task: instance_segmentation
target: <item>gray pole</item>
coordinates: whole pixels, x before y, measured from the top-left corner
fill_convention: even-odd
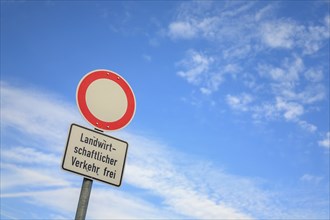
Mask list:
[[[89,179],[84,177],[81,189],[79,200],[76,213],[75,220],[85,220],[88,205],[91,191],[93,182],[93,180]]]

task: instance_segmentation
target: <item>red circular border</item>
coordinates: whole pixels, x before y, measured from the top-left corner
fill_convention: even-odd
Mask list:
[[[135,113],[135,97],[133,91],[129,85],[121,76],[117,74],[112,71],[106,70],[94,70],[83,77],[79,84],[77,88],[77,92],[76,97],[78,107],[81,113],[88,122],[94,126],[100,129],[105,130],[117,130],[122,128],[126,126],[132,119]],[[88,108],[86,101],[86,93],[88,88],[94,81],[100,79],[104,79],[102,78],[111,80],[118,84],[122,88],[125,93],[127,100],[127,107],[126,111],[122,117],[116,121],[110,122],[103,121],[99,119],[92,114]]]

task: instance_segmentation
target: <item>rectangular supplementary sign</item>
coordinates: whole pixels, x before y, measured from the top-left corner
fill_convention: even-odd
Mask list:
[[[97,180],[105,182],[119,187],[121,184],[126,158],[128,146],[128,143],[124,141],[78,125],[72,124],[70,128],[69,134],[65,151],[62,164],[62,169],[72,172]]]

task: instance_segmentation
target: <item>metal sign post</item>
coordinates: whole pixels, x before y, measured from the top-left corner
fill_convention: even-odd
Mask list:
[[[76,212],[75,219],[76,220],[85,220],[86,215],[89,201],[91,191],[93,182],[94,181],[85,177],[84,178],[82,184],[79,200]]]

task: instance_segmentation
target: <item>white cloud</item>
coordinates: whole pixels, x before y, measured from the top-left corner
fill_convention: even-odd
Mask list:
[[[301,104],[302,105],[307,105],[324,100],[326,97],[326,91],[325,87],[321,84],[312,84],[308,85],[304,88],[300,89],[303,91],[295,91],[298,90],[295,85],[296,84],[289,83],[285,83],[283,84],[273,84],[274,95],[279,96],[283,99],[289,101],[293,101]]]
[[[232,109],[244,112],[251,112],[253,119],[257,122],[262,119],[275,120],[273,119],[282,118],[286,120],[286,121],[290,121],[295,123],[303,129],[312,133],[318,130],[316,126],[305,121],[299,118],[304,114],[304,106],[294,102],[289,102],[285,100],[280,97],[276,97],[275,103],[267,103],[259,104],[255,102],[253,96],[245,93],[243,93],[235,96],[228,94],[226,97],[226,102]]]
[[[184,71],[179,71],[177,74],[181,77],[185,79],[190,83],[196,85],[200,84],[205,76],[208,72],[212,63],[214,62],[214,59],[202,53],[197,52],[193,50],[191,50],[187,52],[187,58],[183,60],[178,65],[182,66],[188,70]]]
[[[324,138],[322,140],[318,141],[319,146],[323,147],[327,149],[330,149],[330,132],[327,132],[325,136],[324,134]]]
[[[258,121],[262,119],[272,120],[270,119],[280,118],[280,114],[274,103],[261,103],[263,104],[256,105],[251,108],[252,112],[252,117],[256,120]]]
[[[206,194],[201,190],[202,186],[190,180],[188,173],[194,168],[189,164],[197,164],[188,157],[181,157],[167,146],[146,138],[129,133],[119,132],[118,136],[124,136],[131,146],[125,172],[124,183],[144,190],[162,200],[161,204],[154,205],[144,198],[137,194],[131,196],[126,192],[110,194],[97,187],[93,188],[92,195],[93,204],[103,204],[94,206],[90,214],[90,218],[114,217],[119,218],[176,218],[180,217],[197,218],[216,218],[220,216],[224,218],[247,219],[252,217],[241,211],[239,207],[235,207],[239,203],[228,204],[224,201],[213,198],[212,194]],[[76,201],[73,194],[77,192],[77,188],[69,192],[73,185],[79,185],[74,181],[75,175],[71,176],[60,169],[61,158],[56,156],[52,153],[47,157],[47,153],[53,150],[45,147],[44,151],[38,150],[32,145],[28,147],[9,147],[5,139],[1,149],[5,152],[1,156],[6,163],[2,163],[1,182],[2,199],[9,198],[18,198],[26,197],[37,206],[43,205],[50,209],[55,210],[62,208],[60,215],[68,215],[72,207],[72,200]],[[37,95],[41,93],[45,96],[29,97],[29,101],[37,104],[33,114],[20,114],[31,108],[25,102],[11,103],[7,98],[18,98],[14,95],[31,94],[31,89],[19,88],[5,84],[6,91],[2,97],[6,103],[5,107],[7,114],[15,108],[15,113],[22,116],[21,120],[32,121],[38,115],[43,116],[44,109],[36,107],[46,105],[51,109],[58,109],[64,103],[55,99],[50,102],[47,93],[34,91]],[[29,139],[37,139],[43,136],[42,132],[28,133],[29,123],[20,124],[16,129],[20,132],[20,138]],[[7,124],[2,130],[3,132],[14,123],[10,117],[4,117],[1,123]],[[44,130],[54,122],[46,120],[38,129]],[[64,149],[66,139],[64,136],[61,140],[55,140]],[[64,133],[68,129],[59,124],[51,129],[60,129]],[[109,213],[101,211],[104,207],[113,207]],[[64,115],[71,112],[70,105],[68,109],[61,111]],[[70,201],[71,205],[67,206],[61,201]],[[56,113],[53,120],[62,116]],[[30,192],[22,190],[22,186]],[[184,163],[178,165],[178,160]],[[48,136],[49,140],[54,137]],[[147,157],[144,153],[149,152]],[[143,194],[147,192],[139,191]]]
[[[303,120],[297,120],[297,123],[299,126],[307,131],[308,131],[312,133],[314,132],[318,129],[317,126],[314,125],[307,122]]]
[[[72,219],[74,218],[79,198],[80,188],[76,187],[65,186],[60,188],[50,188],[46,190],[38,189],[26,191],[3,193],[1,196],[2,204],[5,204],[7,200],[5,199],[16,201],[16,206],[21,208],[18,213],[16,208],[14,212],[13,219],[58,219],[57,217],[62,217],[60,219]],[[87,218],[91,218],[96,219],[91,215],[89,214],[90,210],[91,202],[89,204],[89,208],[87,211]],[[90,201],[94,198],[93,193],[99,190],[95,187],[94,187],[91,194]],[[97,209],[101,214],[104,210]],[[29,205],[21,205],[26,202]],[[7,212],[12,211],[7,211],[5,207],[2,208]],[[111,204],[108,204],[108,211]],[[44,212],[40,211],[41,208]],[[109,201],[111,198],[109,196]]]
[[[297,99],[301,101],[302,103],[311,104],[320,101],[324,100],[326,97],[326,91],[325,87],[321,84],[315,84],[306,87],[305,90],[297,94]]]
[[[226,76],[231,76],[232,78],[236,78],[236,76],[242,69],[238,64],[234,63],[229,63],[218,70],[220,62],[217,57],[210,56],[205,53],[194,50],[188,50],[184,59],[178,62],[177,66],[182,68],[176,74],[181,77],[191,84],[198,87],[200,92],[205,95],[210,95],[218,90],[220,86],[225,80]]]
[[[286,57],[280,62],[280,66],[278,67],[266,64],[260,64],[257,68],[259,75],[263,78],[268,79],[268,93],[274,97],[274,102],[268,102],[268,104],[255,105],[252,109],[254,119],[262,117],[275,119],[281,116],[288,121],[297,123],[301,128],[310,132],[314,132],[318,129],[316,126],[300,118],[306,113],[306,110],[309,106],[325,99],[326,95],[326,90],[321,81],[323,74],[319,69],[310,68],[306,70],[305,65],[302,58],[294,54],[293,54],[291,58]]]
[[[37,150],[33,148],[25,147],[14,147],[16,148],[8,149],[4,149],[1,151],[2,155],[1,154],[2,160],[11,161],[15,161],[15,163],[36,164],[41,164],[45,166],[52,165],[57,165],[59,161],[59,157],[51,153],[44,153]]]
[[[142,57],[145,61],[150,62],[152,61],[152,57],[150,55],[144,54],[143,53]]]
[[[280,67],[275,67],[271,65],[265,64],[260,64],[258,68],[259,74],[264,77],[267,77],[277,82],[294,82],[299,80],[300,78],[300,73],[304,70],[304,66],[303,61],[300,57],[296,56],[295,55],[292,59],[286,58],[283,60]]]
[[[218,90],[219,87],[224,80],[222,76],[222,74],[218,73],[214,73],[210,75],[209,78],[207,78],[204,84],[205,87],[206,85],[206,89],[209,91],[209,95],[210,94]]]
[[[269,4],[262,8],[258,11],[255,14],[255,19],[257,22],[262,20],[263,19],[264,19],[270,15],[273,14],[274,10],[276,6],[273,4]]]
[[[291,49],[294,45],[295,40],[294,38],[297,31],[301,28],[291,21],[279,20],[273,20],[275,21],[271,21],[263,23],[260,30],[261,37],[263,41],[266,45],[271,47],[274,48],[282,48]]]
[[[230,60],[235,58],[238,59],[242,59],[246,57],[251,53],[253,52],[253,48],[252,46],[248,44],[243,44],[245,45],[240,45],[233,47],[228,48],[224,48],[222,52],[222,55],[225,60]]]
[[[329,30],[329,26],[327,22],[327,16],[325,16],[324,21],[324,25],[311,25],[307,26],[299,24],[298,23],[288,19],[277,19],[275,20],[262,22],[260,30],[260,35],[263,42],[269,47],[274,48],[292,49],[294,48],[301,49],[302,53],[308,55],[313,54],[318,51],[323,45],[323,41],[329,38],[330,34]]]
[[[135,143],[134,145],[136,145],[147,147],[143,152],[148,152],[148,157],[145,157],[142,153],[132,155],[136,157],[127,168],[126,172],[127,176],[126,181],[132,184],[145,189],[158,196],[164,198],[164,202],[169,208],[169,209],[189,218],[208,219],[221,218],[250,219],[249,215],[242,213],[235,208],[236,202],[230,207],[220,200],[211,198],[218,193],[212,190],[210,193],[202,192],[200,188],[201,187],[199,181],[195,182],[190,179],[194,176],[198,174],[201,167],[206,166],[201,163],[197,165],[188,165],[186,160],[182,158],[178,158],[174,155],[168,152],[166,148],[155,148],[155,143],[139,138],[144,143],[139,144]],[[174,161],[183,161],[183,164],[176,162]],[[204,181],[208,181],[206,178]]]
[[[241,15],[252,8],[255,4],[255,2],[227,2],[227,10],[222,11],[221,15],[225,17],[235,17],[239,15]]]
[[[324,25],[313,25],[305,26],[302,32],[297,40],[297,44],[303,49],[303,53],[309,55],[309,54],[313,54],[318,51],[324,46],[324,42],[323,41],[327,40],[330,36],[330,28],[328,20],[330,15],[326,15],[324,18]]]
[[[307,131],[314,132],[318,128],[306,120],[301,119],[312,105],[324,100],[326,96],[326,88],[322,85],[324,77],[320,67],[311,66],[310,56],[326,46],[329,35],[328,15],[318,23],[302,23],[292,18],[278,17],[276,10],[280,8],[280,3],[267,3],[259,5],[252,2],[226,2],[220,3],[210,2],[206,3],[200,2],[181,3],[174,18],[169,24],[168,33],[172,33],[171,25],[179,24],[187,29],[186,35],[175,35],[176,39],[203,40],[213,45],[207,49],[208,54],[201,53],[205,59],[212,58],[212,62],[197,63],[190,61],[189,55],[181,61],[180,69],[176,74],[184,78],[187,82],[195,87],[204,95],[220,94],[215,92],[219,90],[220,86],[228,82],[233,83],[227,86],[240,87],[242,81],[249,90],[243,91],[247,93],[253,93],[255,98],[261,102],[247,105],[242,103],[236,104],[236,110],[240,107],[243,111],[252,113],[253,118],[284,119],[295,123]],[[226,102],[233,108],[236,98],[226,96]],[[247,75],[253,76],[253,80],[246,80]],[[277,98],[281,98],[285,104],[278,102]],[[230,82],[228,75],[235,80]],[[255,62],[262,59],[262,64]],[[263,100],[268,95],[268,101]],[[259,75],[254,74],[256,69]],[[214,96],[210,97],[215,101]]]
[[[66,138],[66,134],[70,123],[77,121],[81,121],[81,117],[77,117],[77,110],[71,106],[52,95],[48,94],[32,89],[21,89],[8,84],[8,83],[1,81],[1,130],[4,131],[6,127],[14,128],[24,133],[39,137],[38,141],[43,140],[47,141],[47,147],[53,151],[57,152],[61,150],[62,145],[58,146],[53,144],[58,142]]]
[[[276,11],[279,7],[279,3],[264,4],[260,7],[254,3],[230,2],[224,2],[224,7],[217,7],[220,5],[210,2],[206,4],[193,2],[180,4],[177,14],[169,25],[168,32],[173,38],[206,40],[216,46],[209,48],[207,54],[194,51],[202,56],[206,62],[193,62],[193,56],[188,54],[180,63],[177,75],[185,79],[190,84],[198,88],[202,95],[211,95],[218,91],[221,85],[228,81],[227,77],[231,76],[235,81],[235,86],[240,86],[238,82],[243,81],[246,86],[259,94],[254,96],[258,99],[261,93],[266,93],[272,101],[257,103],[249,107],[240,103],[243,111],[252,113],[253,118],[265,117],[275,119],[283,118],[287,120],[296,122],[303,129],[313,132],[318,128],[305,120],[300,119],[305,113],[308,106],[325,99],[326,91],[322,83],[322,73],[319,68],[313,68],[305,56],[316,52],[324,46],[328,37],[325,31],[328,27],[326,16],[322,25],[310,23],[306,25],[292,19],[276,17]],[[171,26],[178,25],[180,30],[187,29],[186,34],[173,35]],[[272,50],[280,50],[286,57],[281,61],[272,56]],[[257,66],[257,71],[262,78],[258,78],[248,65]],[[224,97],[233,109],[234,103],[234,97]],[[287,105],[281,105],[276,101],[277,97],[281,98]],[[247,81],[244,77],[249,74],[253,76],[253,81]],[[255,57],[262,57],[263,65],[255,61]],[[304,79],[310,82],[305,84]],[[252,91],[245,91],[246,94]]]
[[[312,183],[317,184],[321,182],[324,178],[321,176],[317,176],[309,174],[303,174],[305,175],[301,176],[300,180],[304,182]]]
[[[297,103],[293,102],[287,102],[281,98],[277,96],[276,101],[276,106],[277,110],[283,112],[283,115],[285,119],[290,120],[297,120],[298,117],[304,114],[304,107],[301,105]]]
[[[225,66],[225,72],[238,72],[240,68],[239,67],[238,65],[234,64],[229,64]]]
[[[299,82],[302,74],[306,67],[304,63],[306,54],[313,54],[325,46],[329,35],[328,15],[326,15],[320,24],[313,24],[305,25],[292,19],[276,17],[276,9],[278,9],[278,3],[264,4],[259,6],[253,2],[224,2],[222,7],[220,7],[221,3],[217,4],[213,2],[193,2],[180,4],[177,14],[169,26],[169,27],[178,25],[180,30],[187,29],[185,38],[203,39],[217,46],[213,49],[214,53],[208,56],[213,58],[212,73],[222,73],[235,62],[236,64],[237,59],[244,60],[244,63],[253,63],[255,56],[261,55],[265,63],[259,67],[259,73],[262,68],[265,75],[278,82]],[[269,48],[274,49],[282,49],[289,53],[294,53],[293,58],[287,58],[278,66],[272,64],[268,62],[270,53]],[[213,93],[214,89],[208,88],[208,86],[203,86],[199,88],[202,93],[208,95]],[[179,71],[181,76],[197,75],[191,67],[192,72],[188,74],[187,71]],[[314,80],[320,80],[320,75],[314,75]],[[311,72],[306,74],[309,78],[313,77]],[[240,70],[245,69],[243,64]],[[223,82],[225,77],[221,76]],[[168,28],[171,34],[172,29]],[[291,51],[295,48],[295,52]],[[273,58],[269,60],[277,60]]]
[[[197,1],[195,2],[186,2],[181,4],[173,21],[168,24],[167,31],[167,35],[173,39],[203,39],[220,43],[229,41],[231,42],[235,41],[237,42],[243,40],[247,43],[255,34],[248,31],[254,25],[250,23],[255,21],[254,15],[246,15],[247,11],[252,8],[255,3],[253,2],[225,2],[225,7],[218,7],[218,3],[207,1]],[[242,37],[244,32],[244,37]]]
[[[205,95],[209,95],[212,94],[212,90],[209,89],[204,87],[201,87],[200,90],[201,93]]]
[[[178,22],[174,22],[169,25],[169,33],[168,33],[170,37],[175,39],[179,38],[188,39],[192,38],[196,36],[197,32],[197,31],[193,24],[192,26],[190,23],[181,21],[176,21]]]
[[[275,120],[284,119],[287,121],[295,123],[303,129],[311,133],[315,132],[318,128],[314,125],[304,120],[300,119],[305,112],[304,106],[296,102],[290,102],[286,100],[281,97],[276,97],[276,99],[272,102],[259,103],[255,102],[253,96],[245,93],[240,94],[236,96],[227,94],[226,98],[226,102],[232,109],[244,112],[251,112],[252,118],[255,122],[259,122],[264,119],[271,120]]]
[[[22,165],[16,165],[13,163],[2,163],[1,166],[2,169],[1,174],[1,191],[5,194],[7,190],[17,189],[17,187],[21,190],[23,185],[25,189],[41,187],[47,187],[58,186],[56,187],[62,186],[62,187],[70,185],[70,182],[62,178],[59,172],[53,172],[58,170],[53,167],[52,169],[39,167],[37,168],[26,167]],[[58,169],[60,169],[60,165],[58,163]]]
[[[196,26],[203,37],[207,39],[212,39],[217,36],[217,31],[216,31],[218,27],[220,20],[219,22],[219,18],[214,16],[215,17],[207,17],[199,21],[199,22]]]
[[[322,81],[323,77],[323,71],[320,69],[311,68],[307,70],[304,75],[306,79],[310,81],[316,83],[314,82],[318,82]]]
[[[237,110],[244,111],[248,111],[249,109],[249,104],[253,101],[253,97],[251,95],[243,93],[243,94],[236,96],[235,96],[228,94],[226,97],[227,104],[232,108]]]
[[[298,103],[302,105],[305,104],[312,104],[316,102],[324,100],[326,96],[326,92],[325,88],[320,81],[323,77],[322,71],[311,69],[304,71],[304,65],[301,58],[295,56],[294,59],[285,58],[280,67],[276,67],[268,65],[258,65],[258,71],[260,76],[271,79],[270,83],[272,90],[274,96],[280,97],[284,100],[293,101]],[[304,86],[301,85],[303,81],[303,74],[308,81]]]
[[[326,27],[330,28],[330,15],[329,14],[325,16],[324,19],[324,23]]]
[[[109,186],[101,187],[96,183],[94,181],[86,217],[88,219],[178,219],[178,215],[173,214],[170,210],[163,211],[153,204],[137,197],[134,193],[127,193],[120,190],[109,190]],[[30,205],[47,207],[57,211],[57,215],[61,215],[63,219],[72,219],[74,216],[80,192],[80,187],[64,187],[59,189],[54,189],[34,191],[14,193],[7,193],[2,195],[2,199],[11,198],[28,198]],[[40,214],[35,218],[40,219],[45,219],[46,217]],[[28,217],[27,213],[24,217]],[[56,215],[54,214],[50,213],[52,215]]]
[[[87,217],[95,219],[115,217],[117,219],[130,218],[173,218],[216,219],[220,218],[235,219],[248,219],[260,216],[265,218],[287,216],[292,216],[292,213],[283,213],[284,208],[274,202],[274,194],[263,190],[254,179],[231,175],[205,161],[181,154],[170,147],[152,139],[121,131],[117,133],[118,137],[129,142],[130,146],[123,183],[128,189],[132,187],[135,189],[127,192],[105,189],[109,187],[95,182],[91,196],[90,206]],[[6,153],[1,157],[6,158],[6,164],[2,164],[1,193],[2,203],[14,198],[21,203],[25,202],[24,198],[28,198],[29,204],[37,207],[41,206],[45,209],[53,210],[51,216],[62,216],[68,218],[73,215],[78,197],[81,178],[61,170],[59,164],[55,165],[55,156],[50,154],[50,161],[46,163],[46,154],[53,151],[45,148],[45,153],[31,146],[23,148],[15,147],[9,149],[6,140],[2,140],[2,149]],[[20,127],[21,137],[25,139],[42,137],[41,133],[32,134],[25,132],[27,127]],[[240,103],[250,103],[252,98],[248,95],[242,94]],[[29,90],[10,86],[8,90],[18,90],[29,94]],[[39,104],[50,102],[47,98],[37,97]],[[21,111],[26,111],[25,105],[17,103],[16,107]],[[11,156],[20,149],[28,155]],[[34,163],[24,162],[28,156],[34,157]],[[51,107],[56,109],[60,102],[53,100]],[[34,117],[41,109],[37,109],[33,115],[24,114],[24,117]],[[65,137],[56,143],[64,147]],[[4,209],[8,216],[16,213],[8,213],[8,209]],[[64,132],[67,128],[56,127]],[[44,129],[50,125],[44,123]],[[42,213],[38,218],[45,218]],[[154,199],[160,202],[153,203]],[[10,157],[13,161],[7,161]],[[9,124],[7,120],[3,123]],[[39,159],[40,163],[35,162]]]
[[[157,219],[185,218],[212,219],[224,218],[229,219],[250,219],[254,217],[271,218],[269,217],[288,218],[292,216],[304,216],[304,212],[286,212],[282,206],[272,202],[281,198],[274,198],[274,193],[262,190],[257,181],[249,178],[230,175],[222,170],[213,166],[209,162],[194,158],[188,155],[183,155],[161,142],[137,135],[121,131],[117,133],[118,137],[129,142],[130,146],[123,183],[127,188],[134,187],[133,191],[108,190],[106,186],[95,182],[93,188],[87,217],[95,219],[103,218],[130,219],[152,218]],[[60,170],[59,164],[55,164],[56,157],[52,152],[49,157],[50,161],[46,162],[46,154],[53,151],[46,148],[44,152],[31,147],[18,147],[8,148],[6,141],[1,148],[6,153],[1,157],[5,159],[6,164],[2,165],[1,181],[2,201],[15,198],[20,202],[24,202],[27,197],[30,205],[39,206],[52,210],[52,216],[62,216],[66,218],[72,217],[78,199],[80,182],[77,183],[77,176],[68,174]],[[237,105],[249,105],[253,100],[252,96],[247,94],[241,94],[238,101],[233,103]],[[21,126],[20,130],[25,139],[38,138],[43,134],[37,134],[24,133],[25,129]],[[30,90],[11,86],[9,90],[18,90],[28,94]],[[48,98],[42,99],[38,97],[39,104],[48,103]],[[52,105],[55,109],[60,102],[53,99]],[[25,112],[25,105],[18,104],[19,110]],[[33,157],[33,163],[26,162],[26,157]],[[61,145],[64,140],[58,140],[57,144]],[[10,212],[6,208],[4,211],[10,216]],[[23,115],[27,117],[34,117],[34,115]],[[21,190],[23,185],[28,190]],[[56,129],[66,130],[60,126]],[[39,218],[45,218],[41,213]],[[49,126],[45,123],[44,129]],[[154,199],[160,202],[153,203]],[[15,158],[14,153],[19,153]],[[40,108],[35,111],[42,111]]]
[[[161,209],[156,205],[151,202],[147,201],[142,197],[142,198],[137,197],[136,195],[125,192],[114,190],[109,190],[104,187],[98,188],[93,192],[90,202],[90,204],[87,218],[89,215],[94,219],[158,219],[173,219],[178,218],[178,215],[168,210]]]
[[[209,8],[212,3],[202,2],[194,2],[191,4],[186,4],[184,3],[179,7],[177,19],[168,25],[167,32],[169,37],[173,39],[191,39],[199,37],[212,38],[217,34],[217,30],[219,22],[219,18],[215,16],[197,17],[192,14],[191,13],[190,9],[193,9],[197,13],[203,13]]]

